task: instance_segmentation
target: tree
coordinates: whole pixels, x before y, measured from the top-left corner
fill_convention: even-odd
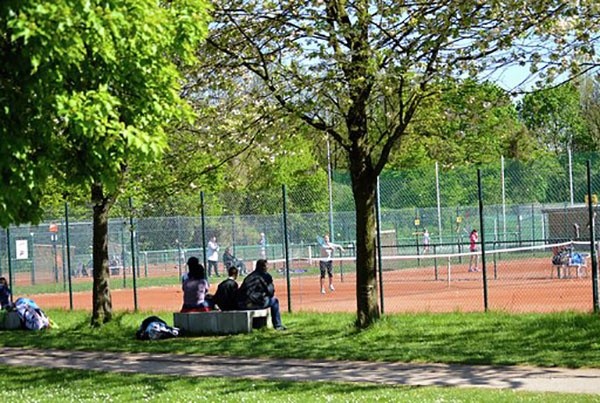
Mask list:
[[[437,93],[425,100],[415,116],[400,149],[395,148],[391,153],[388,167],[410,168],[424,163],[431,166],[435,160],[444,168],[448,169],[465,164],[475,165],[499,160],[500,156],[511,158],[530,154],[532,141],[528,141],[526,129],[519,120],[517,111],[508,93],[491,82],[478,82],[472,79],[448,81],[442,84]]]
[[[593,150],[600,150],[600,76],[596,75],[589,75],[582,78],[580,85],[580,89],[582,108],[582,114],[589,132],[590,139],[593,143]]]
[[[386,164],[393,148],[404,139],[414,116],[439,84],[448,79],[466,75],[476,77],[492,68],[512,62],[528,62],[550,76],[560,69],[564,50],[569,52],[589,50],[591,20],[578,18],[583,12],[595,16],[598,11],[593,1],[586,0],[575,3],[547,0],[528,1],[524,0],[489,1],[471,0],[457,2],[439,1],[420,2],[389,0],[256,1],[234,0],[214,5],[214,24],[207,40],[206,56],[211,56],[211,66],[237,74],[242,71],[253,74],[263,82],[270,95],[269,102],[280,107],[272,110],[300,118],[309,126],[328,135],[336,141],[346,154],[351,175],[357,222],[357,326],[366,328],[379,317],[376,286],[375,207],[377,177]],[[559,28],[561,42],[551,47],[542,47]],[[537,63],[546,59],[543,49],[550,49],[552,65]],[[568,45],[563,37],[570,34]]]
[[[557,153],[565,153],[568,148],[574,151],[590,151],[593,146],[593,142],[589,135],[580,100],[580,93],[576,85],[572,82],[553,88],[534,92],[525,96],[519,105],[519,109],[521,118],[536,140],[539,146],[549,151]]]
[[[125,181],[128,168],[159,158],[166,146],[165,127],[191,117],[190,111],[180,99],[180,67],[194,62],[194,53],[206,32],[207,16],[204,0],[173,0],[165,3],[148,0],[109,0],[99,1],[61,0],[11,0],[0,3],[0,140],[2,144],[0,203],[0,223],[4,225],[40,220],[40,200],[50,177],[62,182],[77,184],[91,191],[94,219],[93,249],[94,273],[92,325],[107,322],[112,316],[108,266],[108,213]]]

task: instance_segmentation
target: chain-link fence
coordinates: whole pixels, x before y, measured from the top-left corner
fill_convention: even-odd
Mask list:
[[[478,310],[490,309],[518,311],[594,310],[594,251],[592,239],[600,175],[597,155],[566,156],[545,156],[522,162],[501,160],[481,168],[442,169],[436,165],[398,172],[385,172],[379,179],[379,232],[378,268],[380,304],[384,312]],[[180,280],[190,256],[196,256],[207,265],[206,245],[213,237],[219,246],[218,275],[225,277],[222,255],[227,248],[249,271],[260,256],[268,258],[282,304],[290,310],[352,311],[356,308],[355,263],[356,218],[348,173],[336,172],[330,187],[326,181],[308,186],[281,187],[262,192],[204,194],[180,204],[174,199],[166,206],[122,200],[113,209],[113,217],[109,221],[109,262],[114,305],[118,308],[175,309],[181,304]],[[65,206],[64,215],[57,211],[39,226],[12,227],[0,234],[0,274],[9,278],[15,296],[28,295],[47,304],[86,309],[91,307],[92,229],[91,206]],[[321,295],[319,262],[321,250],[317,238],[326,234],[343,248],[334,258],[334,290]],[[215,290],[220,277],[209,278]],[[472,229],[478,230],[478,238],[472,243]],[[562,262],[552,257],[564,254]],[[589,194],[592,202],[590,220]],[[588,160],[591,168],[588,181]]]

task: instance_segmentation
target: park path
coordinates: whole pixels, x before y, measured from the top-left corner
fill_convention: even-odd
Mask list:
[[[200,377],[208,376],[297,381],[324,381],[357,382],[414,386],[441,386],[507,389],[526,391],[600,394],[600,369],[543,368],[519,366],[480,366],[350,361],[275,359],[136,353],[95,352],[27,349],[4,347],[0,354],[0,364],[90,370]]]

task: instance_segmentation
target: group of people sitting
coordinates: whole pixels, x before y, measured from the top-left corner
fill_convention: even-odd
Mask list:
[[[198,257],[190,257],[187,262],[189,272],[182,278],[183,302],[181,312],[200,312],[214,310],[228,311],[235,310],[246,310],[270,308],[274,329],[279,330],[287,329],[282,324],[278,300],[275,296],[275,290],[272,277],[268,272],[267,260],[259,259],[256,263],[255,270],[245,277],[240,287],[236,281],[239,273],[238,267],[234,265],[228,267],[228,278],[219,284],[214,295],[209,293],[210,286],[207,279],[205,267],[199,262]]]

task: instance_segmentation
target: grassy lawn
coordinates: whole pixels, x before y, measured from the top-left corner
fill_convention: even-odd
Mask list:
[[[34,285],[20,285],[13,288],[13,295],[22,294],[30,295],[52,293],[61,293],[68,292],[68,283],[62,282],[56,283],[42,283]],[[167,276],[163,277],[143,277],[135,279],[137,288],[161,286],[169,286],[178,285],[180,280],[177,276]],[[72,292],[90,292],[93,280],[90,276],[82,279],[73,279],[71,286]],[[111,289],[133,289],[133,279],[129,276],[123,281],[122,277],[115,276],[111,278]]]
[[[144,317],[154,313],[172,324],[172,312],[118,312],[114,321],[98,330],[89,327],[89,313],[82,311],[49,310],[48,314],[58,326],[44,332],[10,331],[0,332],[0,346],[21,346],[43,348],[195,354],[321,359],[479,364],[514,365],[523,364],[550,367],[600,367],[600,316],[578,313],[534,314],[521,315],[497,313],[409,314],[387,315],[368,330],[358,331],[353,326],[354,315],[308,313],[284,314],[283,319],[289,331],[279,332],[264,329],[248,334],[225,336],[209,336],[197,338],[180,338],[155,342],[142,342],[135,340],[134,334]]]
[[[283,314],[288,331],[280,332],[265,329],[242,335],[183,338],[151,342],[136,341],[134,334],[142,320],[150,314],[157,314],[171,324],[171,312],[118,312],[114,321],[99,329],[89,328],[89,312],[80,311],[48,310],[56,326],[44,332],[0,331],[0,346],[112,351],[150,352],[291,358],[479,364],[526,364],[538,366],[600,367],[600,316],[576,313],[521,315],[496,313],[388,315],[368,330],[358,332],[353,326],[354,314]],[[478,388],[448,388],[391,386],[358,384],[268,381],[214,378],[187,378],[166,376],[119,374],[82,371],[0,366],[0,401],[22,402],[69,401],[220,401],[224,402],[257,401],[313,402],[350,401],[355,402],[388,401],[433,402],[508,402],[585,402],[600,401],[599,396],[544,393],[534,393]]]
[[[93,402],[102,401],[135,402],[141,401],[180,402],[204,401],[209,402],[337,402],[466,402],[565,402],[593,402],[596,397],[588,395],[572,395],[549,393],[514,392],[508,390],[391,386],[360,384],[313,382],[262,381],[226,378],[192,378],[165,376],[121,374],[84,371],[45,369],[22,367],[0,366],[0,400],[7,402]]]

